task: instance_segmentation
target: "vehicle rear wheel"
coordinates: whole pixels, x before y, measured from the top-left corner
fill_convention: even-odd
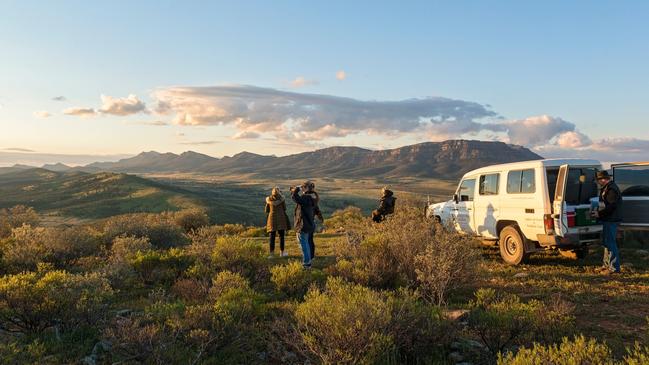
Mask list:
[[[525,252],[524,242],[521,234],[515,226],[507,226],[500,232],[499,239],[499,247],[501,256],[506,263],[512,265],[517,265],[526,261],[528,256]]]
[[[584,247],[582,248],[571,250],[559,250],[560,254],[565,257],[571,259],[576,259],[580,260],[586,258],[589,252],[588,247]]]

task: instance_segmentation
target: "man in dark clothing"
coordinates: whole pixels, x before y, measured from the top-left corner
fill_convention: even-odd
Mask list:
[[[387,215],[394,213],[394,210],[396,201],[396,197],[394,197],[394,193],[387,187],[382,188],[382,196],[380,200],[379,207],[372,212],[372,218],[374,222],[378,223],[385,219]]]
[[[291,191],[293,201],[297,204],[295,212],[295,229],[298,241],[301,247],[303,255],[303,266],[306,268],[310,268],[312,258],[309,243],[309,235],[315,231],[315,223],[314,218],[316,213],[317,201],[313,193],[314,185],[312,182],[308,181],[303,184],[304,193],[300,194],[301,187],[294,187]]]
[[[601,187],[599,199],[600,203],[600,209],[593,214],[601,221],[603,227],[602,236],[602,241],[604,248],[604,253],[602,273],[606,274],[613,273],[621,273],[619,253],[616,241],[617,229],[619,224],[622,220],[621,212],[622,198],[620,190],[607,171],[598,171],[596,175],[597,182]]]

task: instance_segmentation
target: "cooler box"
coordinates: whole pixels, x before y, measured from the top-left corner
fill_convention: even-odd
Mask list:
[[[575,222],[576,226],[586,226],[593,225],[597,224],[597,220],[590,217],[591,209],[589,208],[576,208],[575,211]]]

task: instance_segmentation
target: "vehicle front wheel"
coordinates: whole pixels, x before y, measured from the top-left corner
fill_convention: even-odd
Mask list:
[[[499,247],[501,256],[506,263],[512,265],[517,265],[526,261],[528,256],[525,252],[524,242],[521,234],[515,226],[507,226],[500,232],[499,239]]]

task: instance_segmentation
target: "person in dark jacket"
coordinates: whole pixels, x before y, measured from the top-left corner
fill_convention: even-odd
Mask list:
[[[320,202],[319,194],[315,191],[315,187],[314,186],[313,195],[316,201],[315,211],[315,215],[321,223],[324,223],[324,219],[321,211],[319,207],[319,200]],[[314,238],[315,228],[314,231],[309,234],[309,245],[311,257],[312,262],[315,257],[315,245]]]
[[[300,195],[301,187],[299,186],[291,189],[292,199],[297,205],[295,211],[295,219],[294,228],[303,253],[303,265],[306,269],[311,267],[311,253],[309,243],[309,234],[315,232],[315,217],[317,202],[313,192],[314,184],[308,180],[302,186],[304,193]]]
[[[620,273],[621,270],[619,253],[616,241],[617,229],[619,224],[622,220],[621,210],[622,202],[622,198],[620,190],[607,171],[597,171],[596,176],[597,182],[601,187],[599,198],[600,204],[600,209],[593,214],[601,221],[603,227],[602,236],[602,241],[604,248],[604,253],[602,273],[606,274],[613,273]]]
[[[378,208],[372,212],[372,218],[374,222],[378,223],[384,220],[387,215],[394,213],[395,206],[396,202],[396,197],[394,197],[394,193],[387,187],[382,188],[382,196],[380,200]]]
[[[269,234],[269,238],[270,258],[274,255],[276,235],[279,234],[280,246],[280,256],[284,257],[288,255],[285,249],[285,232],[289,229],[290,223],[286,211],[286,204],[279,188],[277,187],[272,189],[271,195],[266,198],[265,212],[267,213],[267,222],[266,229]]]

